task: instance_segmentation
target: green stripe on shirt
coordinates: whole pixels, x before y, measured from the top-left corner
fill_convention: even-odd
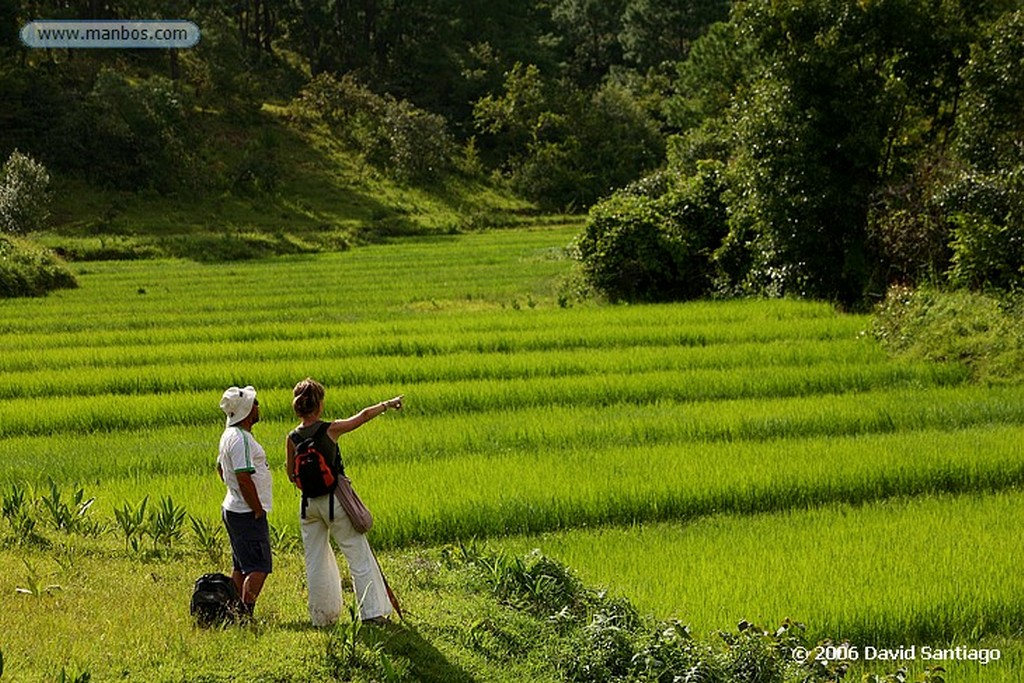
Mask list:
[[[235,473],[244,473],[246,472],[251,473],[256,471],[252,463],[249,444],[244,431],[240,428],[236,427],[241,435],[245,449],[245,455],[246,467],[234,470]]]

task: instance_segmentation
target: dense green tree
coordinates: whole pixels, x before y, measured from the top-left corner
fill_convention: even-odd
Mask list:
[[[674,94],[666,103],[667,120],[677,133],[670,139],[668,159],[673,173],[692,177],[706,158],[726,164],[721,200],[728,206],[728,232],[713,257],[724,291],[813,296],[854,304],[895,278],[939,277],[951,263],[957,281],[1007,281],[1007,273],[1017,273],[1014,214],[1022,175],[1016,172],[1020,136],[1019,72],[1021,36],[1006,16],[1007,0],[966,3],[960,0],[752,0],[735,4],[728,22],[714,25],[694,43],[687,59],[679,65]],[[965,70],[966,59],[987,25],[1001,16],[1000,28]],[[957,145],[966,156],[984,156],[965,176],[949,142],[959,130]],[[993,264],[993,253],[1009,254],[1009,263]],[[987,206],[984,212],[956,209],[962,205]]]
[[[733,19],[762,62],[763,73],[734,103],[737,158],[731,166],[733,233],[722,254],[731,264],[750,267],[739,283],[752,290],[823,297],[853,303],[864,295],[879,256],[869,251],[867,224],[872,201],[887,180],[911,171],[904,163],[948,133],[948,117],[959,91],[958,71],[968,40],[958,2],[943,2],[940,6],[915,0],[872,2],[822,0],[769,2],[764,0],[740,5]],[[735,253],[738,248],[750,251],[746,259]]]
[[[714,25],[694,43],[686,60],[678,63],[673,95],[665,100],[663,107],[668,126],[675,132],[668,140],[670,166],[686,173],[693,173],[698,161],[705,159],[724,161],[730,158],[734,143],[733,126],[729,116],[735,98],[760,70],[751,42],[740,40],[737,24],[722,22]]]
[[[196,149],[188,119],[189,108],[186,96],[166,77],[156,76],[135,83],[116,70],[104,69],[99,74],[91,90],[86,94],[84,105],[69,111],[59,130],[62,167],[81,174],[97,184],[127,190],[151,188],[166,191],[193,186],[199,182],[194,165]]]
[[[723,166],[716,162],[703,162],[694,176],[682,179],[663,174],[656,180],[632,184],[591,209],[585,228],[572,246],[588,283],[612,301],[666,301],[692,299],[704,296],[712,289],[718,274],[710,256],[726,233],[726,210],[722,198]]]
[[[944,200],[953,225],[950,277],[953,283],[979,289],[1017,289],[1024,283],[1024,126],[1024,14],[1024,9],[1006,13],[993,23],[972,51],[971,58],[964,70],[964,92],[957,124],[957,149],[966,165],[960,175],[947,184]]]
[[[486,96],[476,103],[475,116],[479,130],[486,136],[490,147],[496,151],[499,167],[518,191],[549,208],[562,209],[584,207],[658,166],[663,156],[662,139],[656,125],[625,89],[611,82],[591,93],[568,84],[545,81],[536,66],[519,64],[509,73],[502,96]]]
[[[585,87],[593,86],[600,82],[613,65],[622,63],[622,50],[618,37],[622,27],[622,16],[626,0],[556,0],[552,3],[551,12],[561,43],[560,52],[564,60],[565,74],[576,84]]]
[[[711,25],[727,19],[731,2],[727,0],[628,0],[622,15],[620,32],[618,38],[625,61],[641,70],[677,63],[685,59],[693,42],[705,33]]]
[[[965,87],[958,114],[957,126],[958,148],[964,159],[979,170],[987,172],[1024,165],[1024,58],[1024,9],[1013,12],[1008,12],[994,22],[982,40],[973,49],[970,60],[964,69]]]
[[[21,235],[44,228],[49,216],[49,194],[50,175],[44,166],[30,157],[15,150],[0,169],[0,230],[15,235]]]

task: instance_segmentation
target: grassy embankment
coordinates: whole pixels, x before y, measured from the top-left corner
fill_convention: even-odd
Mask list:
[[[248,121],[232,123],[228,115],[210,111],[196,116],[194,139],[202,141],[202,149],[196,151],[203,164],[200,186],[168,192],[125,192],[89,185],[85,180],[55,179],[52,230],[37,236],[41,243],[75,260],[128,259],[168,256],[207,261],[228,261],[273,255],[331,251],[399,236],[440,234],[491,227],[523,226],[554,219],[540,216],[534,207],[481,176],[457,171],[429,183],[412,184],[395,181],[365,162],[321,124],[297,119],[286,106],[267,104]],[[274,179],[271,187],[255,192],[233,184],[229,176],[252,146],[263,149],[261,162]]]

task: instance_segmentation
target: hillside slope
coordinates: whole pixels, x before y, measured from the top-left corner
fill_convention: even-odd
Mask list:
[[[173,256],[205,260],[227,260],[279,254],[335,250],[405,235],[419,235],[528,224],[541,219],[538,209],[480,174],[456,171],[428,186],[403,183],[386,176],[333,136],[325,126],[297,120],[287,108],[266,103],[252,120],[240,125],[215,112],[203,116],[197,137],[207,185],[165,195],[154,190],[130,192],[99,188],[84,179],[55,179],[52,229],[36,236],[39,242],[71,260]]]

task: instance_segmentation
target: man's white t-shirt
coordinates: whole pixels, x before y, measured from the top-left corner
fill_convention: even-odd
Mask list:
[[[265,451],[253,437],[243,429],[236,427],[228,427],[222,435],[219,446],[218,463],[222,470],[227,491],[222,507],[230,512],[244,513],[253,511],[243,497],[238,484],[237,474],[245,472],[250,473],[263,509],[269,512],[272,506],[272,482]]]

